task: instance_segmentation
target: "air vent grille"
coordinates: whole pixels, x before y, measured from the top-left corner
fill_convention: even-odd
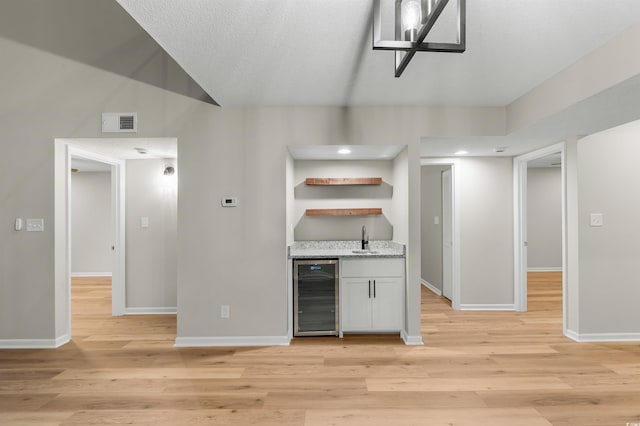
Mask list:
[[[120,127],[119,125],[120,130],[134,130],[134,116],[132,115],[123,115],[119,117],[120,119]]]
[[[137,113],[102,113],[102,133],[137,133]]]

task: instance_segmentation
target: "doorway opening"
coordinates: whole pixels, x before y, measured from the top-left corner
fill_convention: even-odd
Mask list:
[[[450,301],[453,309],[460,309],[460,296],[459,273],[460,269],[459,234],[458,201],[456,197],[455,185],[456,161],[452,159],[421,159],[421,245],[422,249],[421,270],[422,283],[433,292],[446,298]]]
[[[125,161],[81,149],[81,144],[66,144],[66,165],[65,169],[66,181],[65,189],[66,197],[67,250],[67,266],[69,294],[68,307],[68,334],[70,338],[72,334],[71,297],[72,278],[76,275],[93,276],[106,275],[101,271],[86,271],[88,265],[109,265],[111,277],[111,316],[120,316],[125,314],[125,302],[126,276],[124,179]],[[93,176],[88,179],[79,178],[79,173],[90,173],[108,172],[107,182],[103,176]],[[74,216],[74,212],[79,213],[83,204],[92,210],[81,216]],[[108,204],[108,213],[99,210]],[[81,253],[88,255],[90,259],[83,259]],[[89,195],[92,199],[86,200]],[[108,203],[103,198],[108,198]]]
[[[567,258],[566,245],[566,223],[565,144],[561,143],[514,158],[514,304],[517,311],[524,312],[528,310],[528,275],[530,271],[552,271],[562,273],[562,305],[563,333],[566,334],[567,314],[567,297],[566,262]],[[541,201],[539,194],[541,190],[558,194],[558,199],[551,205],[538,205]],[[539,179],[547,179],[547,184]],[[550,220],[558,223],[546,223]],[[549,186],[549,181],[556,183]],[[534,183],[538,188],[530,186]],[[531,188],[533,194],[529,194]]]
[[[56,316],[61,328],[66,328],[67,333],[61,341],[71,339],[71,278],[81,276],[111,275],[111,300],[110,313],[113,317],[128,314],[175,314],[177,309],[177,255],[176,251],[177,227],[177,142],[176,138],[123,139],[59,139],[55,141],[55,182],[56,226],[55,238],[56,288],[60,290],[55,304]],[[80,169],[87,166],[102,167],[100,180],[104,188],[90,187],[89,194],[104,190],[110,194],[110,203],[102,200],[102,207],[91,213],[80,240],[73,233],[79,224],[71,221],[78,218],[74,211],[78,204],[93,202],[89,196],[75,193],[72,180],[82,173]],[[92,265],[106,265],[111,256],[111,271],[99,270],[109,268],[102,266],[83,266],[77,251],[82,249],[82,237],[86,243],[100,246],[100,261]],[[94,232],[96,227],[109,228]],[[135,216],[138,220],[131,220]]]

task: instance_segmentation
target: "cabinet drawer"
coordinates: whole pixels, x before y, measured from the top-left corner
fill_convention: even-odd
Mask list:
[[[341,264],[341,277],[400,277],[404,276],[405,263],[403,258],[372,258],[368,259],[353,259],[343,260]]]

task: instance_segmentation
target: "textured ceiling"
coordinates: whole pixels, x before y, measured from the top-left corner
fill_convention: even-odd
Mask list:
[[[464,54],[418,53],[400,79],[393,78],[393,52],[372,51],[371,32],[373,0],[191,0],[118,0],[125,10],[222,106],[294,105],[298,106],[329,105],[505,106],[639,20],[640,16],[640,0],[467,0],[467,50]],[[385,10],[393,6],[393,0],[382,0]],[[440,32],[446,35],[448,30],[441,24]],[[456,1],[452,0],[448,8],[455,7]]]

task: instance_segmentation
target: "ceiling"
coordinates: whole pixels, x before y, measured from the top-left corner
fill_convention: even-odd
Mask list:
[[[401,77],[394,78],[394,52],[372,50],[372,20],[373,0],[193,0],[116,0],[217,103],[226,106],[506,106],[640,20],[640,0],[467,0],[467,50],[464,54],[418,52]],[[514,155],[536,147],[557,142],[557,134],[535,138],[524,134],[501,138],[474,139],[467,147],[471,155],[492,155],[494,147],[521,145],[517,151],[507,151],[502,155]],[[451,0],[429,41],[452,41],[452,25],[457,0]],[[423,152],[428,146],[429,156],[452,155],[452,144],[467,144],[462,140],[423,140]],[[382,0],[384,17],[391,18],[394,0]],[[387,25],[384,30],[387,34],[394,30]]]
[[[398,154],[404,150],[407,146],[395,145],[313,145],[311,146],[289,146],[288,149],[293,159],[298,160],[391,160],[397,157]]]
[[[98,156],[116,160],[175,159],[177,158],[177,138],[172,138],[90,138],[86,139],[71,139],[66,141],[75,148]],[[83,158],[72,157],[72,168],[78,169],[79,172],[105,172],[110,170],[109,164]]]

